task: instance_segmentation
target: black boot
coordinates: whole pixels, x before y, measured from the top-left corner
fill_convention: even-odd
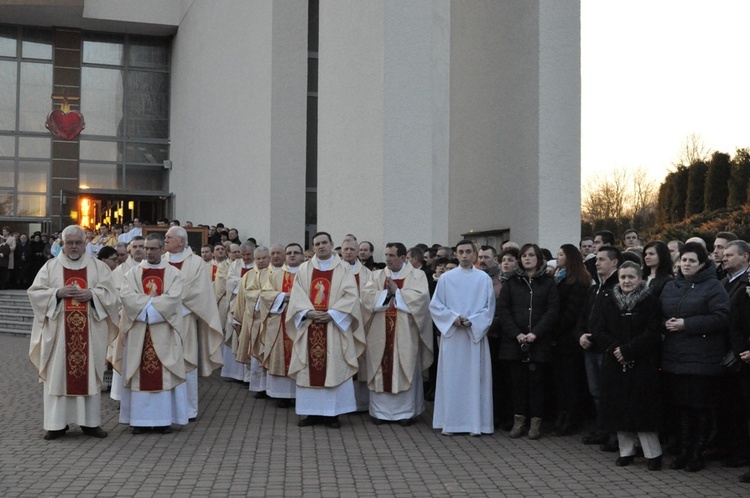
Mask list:
[[[707,444],[710,427],[710,412],[707,410],[700,410],[696,415],[696,423],[694,440],[690,458],[685,466],[685,470],[689,472],[695,472],[699,471],[705,467],[705,462],[703,454]]]
[[[692,447],[691,420],[690,411],[685,408],[681,408],[677,413],[677,428],[679,447],[679,453],[677,457],[670,466],[670,469],[676,470],[685,468],[686,464],[690,460]]]

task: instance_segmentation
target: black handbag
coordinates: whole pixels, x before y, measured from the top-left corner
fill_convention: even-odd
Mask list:
[[[734,374],[740,373],[742,369],[743,363],[737,355],[735,355],[733,351],[729,349],[722,360],[721,364],[729,374]]]

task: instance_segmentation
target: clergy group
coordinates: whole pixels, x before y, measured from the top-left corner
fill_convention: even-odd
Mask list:
[[[298,427],[322,425],[335,430],[341,426],[339,415],[355,412],[368,413],[375,424],[411,425],[425,409],[425,383],[440,339],[440,352],[433,387],[435,404],[433,426],[445,434],[464,433],[475,435],[493,433],[492,376],[487,333],[496,310],[492,279],[474,266],[477,248],[470,240],[461,241],[456,245],[459,267],[436,281],[410,262],[406,246],[399,242],[385,244],[385,268],[363,265],[356,237],[348,235],[336,252],[331,235],[320,231],[312,237],[313,255],[306,262],[303,247],[297,243],[257,246],[251,240],[240,244],[235,258],[228,258],[222,244],[202,248],[201,256],[192,253],[185,229],[175,225],[165,232],[133,237],[128,244],[128,259],[113,270],[85,250],[85,233],[79,226],[68,226],[62,233],[62,252],[42,267],[28,291],[35,315],[29,354],[43,386],[45,440],[64,437],[74,424],[91,437],[106,437],[100,414],[102,384],[109,364],[114,369],[110,396],[119,401],[119,423],[129,425],[134,434],[167,433],[198,418],[198,376],[208,376],[220,368],[222,376],[247,385],[257,399],[272,399],[282,408],[294,408],[299,416]]]

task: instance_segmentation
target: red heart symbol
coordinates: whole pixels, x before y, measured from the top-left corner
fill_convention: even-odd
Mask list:
[[[85,127],[84,119],[81,113],[75,110],[67,112],[64,112],[56,108],[48,114],[46,122],[47,129],[56,137],[63,140],[72,140],[76,138]]]

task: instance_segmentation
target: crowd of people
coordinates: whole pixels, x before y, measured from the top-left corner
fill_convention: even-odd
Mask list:
[[[750,463],[750,332],[749,245],[730,232],[718,232],[709,252],[705,240],[643,242],[632,228],[618,242],[612,232],[602,231],[575,244],[563,244],[555,255],[536,244],[505,242],[500,249],[463,240],[452,247],[386,243],[383,263],[375,262],[374,245],[349,233],[338,247],[327,232],[316,233],[309,251],[297,243],[263,246],[220,224],[209,227],[209,242],[195,255],[188,245],[187,232],[174,220],[164,236],[153,232],[144,239],[138,220],[126,229],[102,227],[96,234],[71,225],[50,246],[48,262],[38,272],[29,293],[36,315],[30,355],[44,382],[45,439],[58,439],[75,423],[91,436],[104,437],[98,409],[106,362],[114,367],[111,396],[120,401],[120,423],[131,425],[133,433],[170,432],[173,424],[184,425],[198,417],[197,375],[210,375],[215,370],[282,408],[295,408],[301,427],[316,425],[339,429],[341,413],[368,413],[374,423],[409,426],[424,412],[426,400],[434,402],[432,426],[448,436],[461,433],[479,436],[503,428],[510,438],[573,435],[595,422],[581,442],[620,454],[613,463],[625,467],[642,455],[649,471],[661,471],[664,452],[673,454],[669,467],[697,473],[707,460],[738,468]],[[64,367],[80,357],[77,371]],[[77,342],[81,351],[59,346]],[[739,478],[750,483],[750,471]]]

